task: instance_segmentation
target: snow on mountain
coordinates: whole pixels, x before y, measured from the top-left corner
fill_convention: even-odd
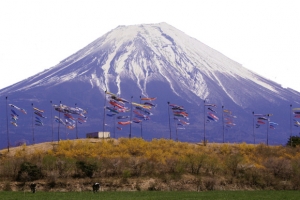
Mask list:
[[[210,94],[205,77],[217,83],[232,100],[239,104],[239,100],[230,91],[225,88],[219,75],[233,78],[238,81],[241,78],[250,80],[265,88],[274,92],[279,93],[279,89],[270,84],[265,80],[243,67],[239,64],[184,33],[165,23],[155,24],[127,26],[120,26],[101,37],[86,47],[61,62],[56,66],[26,80],[27,85],[22,87],[23,82],[13,86],[19,90],[25,90],[42,85],[51,86],[75,79],[80,79],[83,81],[88,81],[94,86],[100,87],[101,90],[109,89],[109,82],[114,81],[118,88],[118,93],[121,93],[120,86],[122,77],[134,79],[143,95],[147,95],[146,84],[152,80],[160,80],[167,81],[174,93],[177,93],[176,89],[179,85],[181,90],[189,90],[197,96],[204,100]],[[73,67],[77,62],[81,62],[79,66]],[[101,72],[102,77],[99,77],[99,72]]]
[[[240,64],[193,38],[166,23],[158,24],[147,24],[127,26],[119,26],[91,43],[85,47],[62,61],[58,65],[4,89],[0,90],[0,96],[21,94],[32,95],[36,97],[48,98],[46,102],[55,95],[77,95],[71,98],[80,99],[84,102],[90,102],[90,106],[95,103],[93,99],[102,99],[103,91],[107,90],[127,97],[131,95],[141,96],[161,95],[164,103],[169,99],[183,103],[188,104],[191,109],[193,105],[201,106],[204,99],[223,105],[229,105],[242,114],[256,110],[276,108],[279,114],[283,110],[276,107],[280,106],[299,103],[299,93],[282,88],[279,84],[264,78],[245,68]],[[202,120],[194,110],[195,120]],[[248,120],[241,120],[241,124],[244,124]],[[98,97],[92,97],[91,91],[95,96],[97,92]],[[200,129],[200,125],[193,127]],[[79,96],[78,92],[84,93]]]

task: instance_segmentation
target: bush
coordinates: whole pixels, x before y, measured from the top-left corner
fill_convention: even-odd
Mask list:
[[[92,177],[94,173],[97,169],[97,165],[92,163],[87,163],[83,161],[77,161],[76,163],[76,167],[82,171],[86,176],[92,178]]]
[[[131,174],[129,170],[125,169],[122,174],[122,182],[124,183],[128,183],[128,178],[132,177],[131,176]]]
[[[23,162],[20,167],[20,169],[18,173],[17,180],[18,181],[32,181],[37,180],[41,178],[43,178],[43,176],[40,168],[39,168],[35,165],[31,163],[27,162]]]
[[[206,189],[211,191],[212,189],[213,191],[217,183],[216,178],[212,178],[210,177],[208,178],[203,181],[206,188]]]
[[[229,154],[226,159],[225,162],[225,164],[229,172],[234,176],[236,176],[239,168],[238,169],[239,164],[243,161],[243,156],[238,153],[234,154]]]

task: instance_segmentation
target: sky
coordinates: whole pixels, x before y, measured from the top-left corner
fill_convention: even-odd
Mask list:
[[[300,29],[300,1],[295,0],[181,0],[60,0],[9,0],[0,2],[0,89],[4,88],[27,78],[56,65],[62,60],[86,46],[93,41],[120,25],[128,25],[156,23],[165,22],[218,51],[256,73],[266,78],[274,81],[285,87],[300,91]]]

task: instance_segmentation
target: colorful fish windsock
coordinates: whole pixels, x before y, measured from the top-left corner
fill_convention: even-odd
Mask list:
[[[142,97],[141,100],[151,101],[156,100],[156,97],[152,98],[144,97]]]
[[[127,125],[131,124],[131,121],[127,121],[125,122],[118,122],[118,124],[123,125]]]

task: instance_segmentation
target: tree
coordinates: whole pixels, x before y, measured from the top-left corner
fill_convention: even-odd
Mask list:
[[[286,145],[286,146],[290,146],[295,147],[299,145],[300,145],[300,137],[298,136],[292,136],[290,137],[289,138],[289,139]]]

